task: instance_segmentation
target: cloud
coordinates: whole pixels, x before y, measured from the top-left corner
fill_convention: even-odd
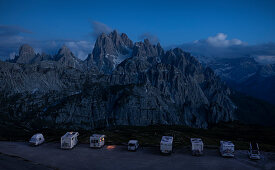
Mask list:
[[[274,59],[273,56],[275,56],[275,43],[266,43],[262,44],[250,45],[238,39],[230,39],[232,40],[227,39],[227,35],[223,33],[218,33],[217,35],[208,37],[209,38],[193,41],[195,42],[186,43],[176,46],[181,48],[186,51],[191,53],[195,56],[204,56],[210,59],[221,58],[227,58],[250,57],[254,57],[256,61],[262,64],[263,63],[274,63]]]
[[[94,46],[94,44],[90,42],[86,41],[68,41],[70,42],[65,42],[65,44],[73,53],[75,55],[82,60],[85,60],[87,57],[89,53],[91,53]]]
[[[257,62],[263,64],[274,64],[275,62],[275,56],[271,56],[259,55],[261,56],[256,56],[254,57]]]
[[[88,54],[92,52],[93,47],[93,43],[88,41],[82,40],[37,40],[29,38],[28,35],[33,32],[17,26],[14,26],[0,25],[0,59],[3,60],[9,59],[13,59],[15,55],[18,55],[19,49],[19,47],[23,44],[28,44],[33,47],[36,53],[43,53],[43,52],[48,54],[55,55],[61,46],[65,44],[69,47],[74,54],[74,55],[83,60],[88,56]]]
[[[104,33],[108,34],[108,33],[112,32],[112,28],[111,28],[105,24],[97,21],[92,21],[92,35],[95,40],[100,34]]]
[[[217,47],[226,47],[240,45],[246,44],[241,41],[242,40],[237,39],[233,39],[229,40],[227,39],[227,35],[223,33],[219,33],[214,36],[211,36],[204,40],[197,40],[193,42],[197,44],[201,44]]]
[[[24,35],[32,33],[32,32],[21,27],[15,26],[4,25],[0,25],[0,59],[6,59],[10,57],[13,57],[16,52],[17,54],[18,48],[26,39]]]
[[[159,42],[159,38],[155,35],[152,34],[148,32],[142,34],[137,38],[140,40],[148,39],[152,44],[157,44]]]
[[[21,27],[16,26],[0,25],[0,37],[4,37],[9,36],[19,35],[21,33],[32,33],[32,32]]]
[[[241,45],[242,43],[242,41],[238,39],[227,40],[227,35],[223,33],[218,33],[216,36],[212,37],[208,37],[206,41],[210,44],[214,46],[221,47],[219,46],[224,47],[235,45]]]

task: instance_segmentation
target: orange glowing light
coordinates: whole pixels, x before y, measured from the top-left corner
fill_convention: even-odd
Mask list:
[[[109,150],[115,149],[116,146],[114,145],[108,145],[107,148]]]

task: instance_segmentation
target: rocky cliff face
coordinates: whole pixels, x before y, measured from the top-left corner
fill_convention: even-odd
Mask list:
[[[16,63],[20,63],[29,64],[33,63],[34,59],[35,61],[36,55],[33,48],[26,44],[25,44],[21,46],[19,51],[19,55],[17,59],[16,58]]]
[[[110,74],[114,69],[117,65],[127,58],[130,57],[132,50],[133,46],[133,42],[128,38],[126,34],[122,34],[120,35],[116,30],[107,35],[105,34],[104,33],[100,35],[96,41],[92,54],[86,60],[88,68],[95,66],[102,72],[106,74]]]
[[[54,60],[61,64],[62,65],[66,67],[71,67],[79,70],[83,70],[84,68],[83,62],[81,60],[74,56],[74,55],[66,46],[62,46],[62,47],[58,52],[58,53],[54,58]]]
[[[195,58],[179,49],[175,49],[165,52],[159,44],[153,45],[147,40],[133,44],[126,34],[119,34],[115,31],[107,35],[103,34],[97,39],[95,47],[91,55],[82,64],[76,65],[75,57],[67,48],[63,47],[56,56],[52,59],[32,64],[21,64],[0,62],[0,90],[3,95],[0,99],[1,111],[1,116],[10,121],[20,120],[23,125],[31,128],[52,127],[66,127],[87,129],[120,125],[144,126],[154,124],[185,125],[193,127],[206,128],[210,125],[222,121],[230,121],[234,119],[235,106],[229,98],[230,91],[209,68],[204,68]]]

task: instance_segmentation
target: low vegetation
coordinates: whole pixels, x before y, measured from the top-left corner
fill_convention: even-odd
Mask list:
[[[202,138],[206,147],[217,148],[220,140],[232,140],[237,149],[248,149],[250,141],[255,141],[259,143],[261,150],[268,151],[275,151],[275,129],[273,128],[253,125],[246,125],[235,122],[223,123],[213,126],[208,129],[198,129],[181,126],[170,126],[158,125],[142,127],[137,127],[121,126],[114,128],[104,130],[100,129],[90,131],[78,130],[80,134],[79,139],[80,143],[89,143],[89,136],[93,133],[105,134],[107,136],[106,141],[107,144],[126,145],[129,139],[139,139],[141,146],[158,146],[161,138],[164,135],[174,136],[174,143],[175,147],[190,147],[190,137],[197,137]],[[43,133],[47,142],[59,142],[61,136],[65,134],[66,130],[56,129],[42,129],[35,131],[31,131],[22,127],[9,127],[5,125],[0,132],[0,140],[21,141],[28,141],[33,134],[39,132]],[[68,129],[72,131],[75,129]]]

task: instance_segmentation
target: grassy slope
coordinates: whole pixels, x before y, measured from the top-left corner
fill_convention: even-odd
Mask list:
[[[236,104],[237,108],[236,113],[236,118],[241,122],[247,124],[258,124],[267,126],[271,126],[275,127],[275,106],[264,101],[236,92],[235,91],[231,97],[232,101]]]

